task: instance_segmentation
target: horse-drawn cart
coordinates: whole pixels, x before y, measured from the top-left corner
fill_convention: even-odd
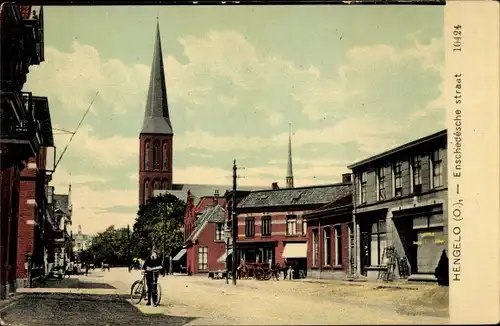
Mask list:
[[[277,278],[275,275],[278,275],[278,271],[271,268],[268,263],[246,262],[241,264],[238,268],[238,278],[243,279],[254,278],[257,280],[270,280],[274,275],[277,280]]]

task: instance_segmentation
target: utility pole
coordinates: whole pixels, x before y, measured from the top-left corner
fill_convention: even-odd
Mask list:
[[[232,279],[233,281],[233,285],[236,285],[236,275],[237,263],[236,259],[237,251],[237,242],[238,224],[236,208],[236,201],[237,179],[237,172],[236,159],[233,162],[233,181],[232,204],[232,251],[233,249],[232,256],[232,267],[233,275]]]
[[[130,227],[128,223],[127,228],[127,254],[128,268],[129,274],[131,271],[131,247],[130,249],[131,245],[130,232]]]

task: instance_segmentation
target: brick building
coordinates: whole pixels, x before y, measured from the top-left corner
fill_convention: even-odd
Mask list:
[[[294,262],[298,268],[305,271],[307,267],[307,224],[305,215],[329,203],[347,195],[350,190],[350,183],[340,183],[338,184],[280,189],[276,187],[270,190],[254,191],[240,201],[237,207],[238,219],[237,261],[272,263],[284,264],[286,260]]]
[[[186,201],[186,210],[184,220],[184,247],[173,257],[174,269],[195,274],[210,271],[225,269],[226,252],[224,238],[224,224],[228,218],[227,207],[233,191],[229,191],[230,186],[202,185],[182,185],[191,189],[184,193],[179,193],[175,190],[165,190],[156,191],[155,196],[167,192],[168,192]],[[237,201],[250,193],[250,190],[239,190],[236,197]],[[257,189],[253,187],[241,187],[245,189]],[[222,197],[219,191],[224,191]]]
[[[354,232],[352,216],[353,209],[352,198],[352,191],[350,174],[343,174],[343,183],[347,186],[333,201],[323,206],[318,209],[303,215],[307,225],[307,274],[309,278],[340,279],[344,279],[353,272],[355,259],[354,255],[355,249]]]
[[[43,28],[43,10],[40,6],[18,5],[11,3],[2,3],[0,10],[0,33],[2,54],[0,60],[0,85],[1,91],[0,102],[0,139],[1,199],[0,222],[0,298],[15,289],[18,239],[20,193],[21,189],[21,173],[31,158],[36,156],[44,145],[45,137],[49,134],[44,132],[48,116],[43,112],[44,108],[37,105],[31,94],[22,92],[29,70],[29,66],[40,64],[44,59]]]
[[[396,277],[435,279],[433,274],[442,253],[447,247],[447,136],[447,132],[444,130],[411,142],[349,166],[353,173],[355,186],[353,196],[357,253],[356,274],[365,276],[371,279],[376,279],[380,271],[386,268],[385,248],[389,246],[394,247],[398,257],[397,262]]]
[[[17,246],[16,275],[17,287],[26,287],[43,275],[48,268],[48,264],[53,262],[52,244],[54,224],[53,208],[49,194],[52,188],[48,185],[54,171],[54,157],[48,157],[56,151],[49,152],[48,147],[54,147],[54,142],[47,98],[43,97],[33,97],[34,108],[37,113],[41,125],[39,137],[41,147],[38,153],[27,161],[24,169],[21,173],[20,178],[19,217],[17,235]]]

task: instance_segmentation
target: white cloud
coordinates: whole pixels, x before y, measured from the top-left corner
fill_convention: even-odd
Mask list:
[[[143,106],[149,79],[149,67],[145,65],[135,65],[127,66],[122,61],[115,59],[103,61],[96,48],[88,45],[83,45],[75,41],[72,45],[71,52],[62,52],[49,46],[45,50],[45,61],[39,66],[30,67],[31,71],[25,88],[37,94],[42,94],[50,99],[56,98],[62,103],[64,110],[86,110],[96,92],[100,92],[98,96],[107,106],[112,108],[114,114],[122,114],[131,109],[136,109]],[[92,107],[93,112],[98,108]]]
[[[300,129],[294,132],[292,141],[294,146],[321,144],[339,145],[353,142],[359,145],[364,152],[376,153],[387,149],[394,145],[394,139],[389,137],[396,132],[402,130],[405,126],[404,124],[396,125],[374,117],[366,116],[364,117],[353,117],[342,120],[331,127],[327,127],[320,130],[306,130]],[[269,138],[262,137],[227,136],[215,136],[198,128],[176,136],[176,148],[180,150],[195,149],[209,149],[214,152],[236,150],[258,150],[265,147],[272,146],[286,146],[288,139],[288,132],[277,134]],[[245,144],[244,148],[241,144]]]
[[[70,183],[73,185],[80,185],[92,183],[100,183],[100,184],[108,182],[110,180],[99,175],[82,174],[80,175],[73,175],[62,167],[58,167],[53,175],[52,184],[57,186],[58,185],[63,185],[65,188]]]

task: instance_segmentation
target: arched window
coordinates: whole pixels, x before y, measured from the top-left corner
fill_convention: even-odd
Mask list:
[[[154,189],[154,190],[158,190],[159,188],[158,189],[159,185],[158,181],[154,181],[154,187],[153,185]]]
[[[167,190],[168,184],[166,180],[163,180],[162,187],[163,190]]]
[[[162,162],[163,170],[166,170],[167,168],[167,143],[165,142],[164,141],[162,146],[163,150],[162,157]]]
[[[153,149],[153,159],[154,169],[159,169],[159,163],[160,165],[159,158],[160,160],[159,156],[160,152],[159,151],[159,144],[157,140],[154,144]]]
[[[150,147],[149,141],[146,141],[145,144],[144,158],[143,163],[144,161],[144,167],[142,167],[146,170],[148,169],[149,165]]]
[[[146,180],[144,186],[144,204],[146,204],[147,200],[148,200],[150,191],[149,188],[149,181]]]

